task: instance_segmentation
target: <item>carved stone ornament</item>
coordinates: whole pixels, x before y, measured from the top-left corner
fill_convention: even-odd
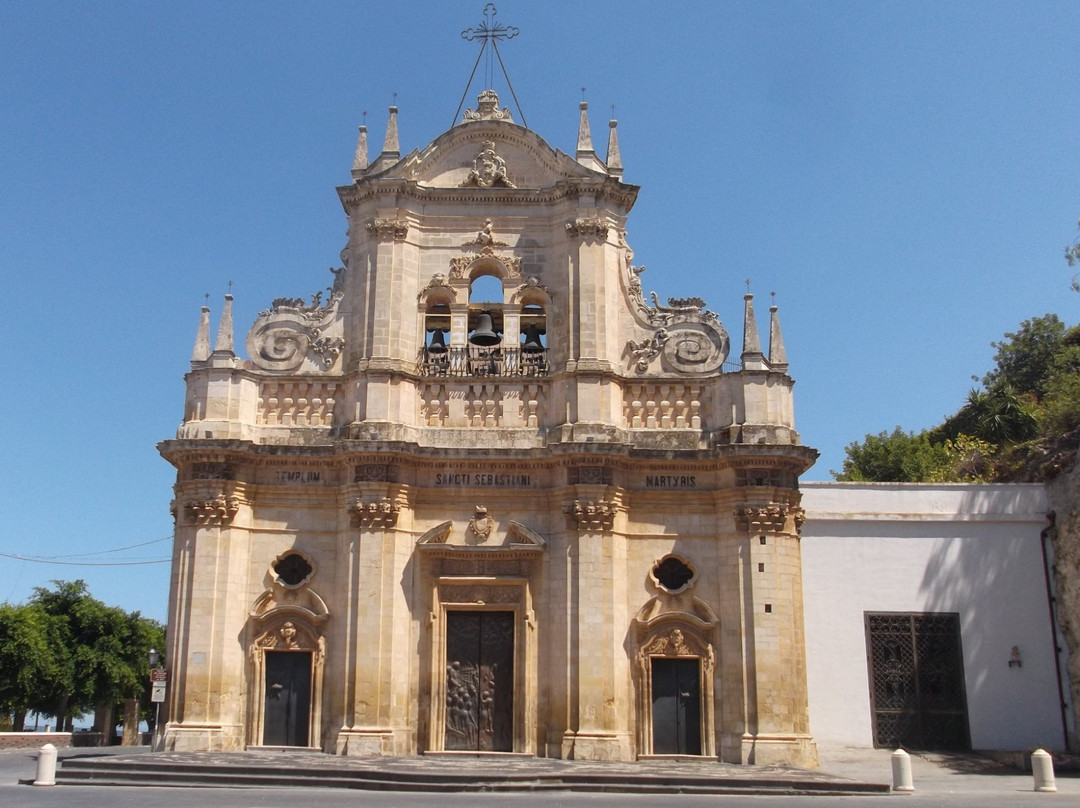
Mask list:
[[[337,274],[328,304],[322,306],[322,292],[314,293],[309,305],[301,298],[279,298],[274,300],[271,309],[261,312],[247,337],[247,348],[254,364],[263,369],[277,371],[291,371],[299,369],[310,353],[312,363],[325,370],[332,368],[345,347],[345,339],[339,335],[326,334],[336,324],[339,303],[343,296],[343,287]]]
[[[684,632],[678,627],[665,636],[659,636],[655,638],[643,649],[645,654],[649,656],[663,655],[672,656],[694,656],[694,650],[688,645]]]
[[[403,219],[381,218],[376,218],[365,225],[365,229],[379,240],[387,240],[392,239],[396,241],[401,241],[407,236],[409,228],[409,222]]]
[[[652,292],[653,306],[646,305],[641,295],[640,275],[646,268],[630,266],[627,275],[627,292],[640,317],[654,328],[652,335],[641,339],[628,339],[626,350],[637,373],[647,373],[656,357],[661,357],[662,371],[686,374],[706,374],[720,369],[730,350],[730,340],[726,331],[715,314],[705,309],[703,300],[696,297],[669,299],[669,306],[661,306]]]
[[[668,340],[668,331],[664,328],[658,328],[652,336],[638,341],[632,339],[628,341],[627,348],[635,361],[635,370],[640,373],[647,372],[650,364],[661,352]]]
[[[493,224],[491,218],[485,220],[484,225],[477,233],[475,237],[470,241],[465,242],[463,246],[500,246],[504,247],[509,246],[506,242],[500,241],[496,239],[493,233]]]
[[[389,468],[388,464],[362,464],[356,466],[354,470],[354,482],[386,482],[390,481]]]
[[[450,259],[450,269],[449,278],[454,279],[465,278],[466,271],[476,260],[485,258],[493,259],[505,267],[509,278],[520,278],[522,270],[522,258],[497,254],[492,246],[488,245],[481,248],[478,252]]]
[[[472,187],[489,188],[498,187],[513,188],[517,187],[510,181],[507,171],[505,160],[496,154],[494,141],[483,142],[483,147],[474,160],[473,165],[460,187]]]
[[[189,480],[235,480],[235,468],[232,464],[223,462],[203,462],[192,464],[189,475]]]
[[[463,121],[496,120],[512,122],[512,117],[510,109],[505,107],[499,110],[499,97],[495,91],[488,89],[481,92],[478,97],[478,106],[476,110],[467,107],[463,115]]]
[[[349,505],[348,510],[352,518],[352,526],[364,528],[382,528],[391,527],[396,523],[400,510],[400,506],[388,497],[366,501],[358,498]]]
[[[573,238],[580,238],[606,240],[608,234],[609,228],[608,224],[602,219],[595,217],[589,218],[577,218],[573,221],[566,224],[565,227],[568,237]]]
[[[468,524],[467,530],[477,537],[480,542],[486,542],[493,532],[494,526],[494,521],[488,514],[486,507],[477,505],[475,509],[475,514]]]
[[[564,512],[576,526],[580,530],[611,529],[617,508],[612,501],[575,500],[573,503],[564,507]]]
[[[775,503],[770,503],[763,505],[739,505],[734,508],[733,514],[735,518],[737,528],[742,531],[759,532],[757,531],[776,532],[783,532],[788,515],[795,515],[794,510],[801,511],[801,508],[793,508],[785,504]]]
[[[220,494],[212,498],[187,500],[184,505],[184,511],[187,522],[201,525],[219,526],[230,522],[239,510],[240,502],[239,497]]]

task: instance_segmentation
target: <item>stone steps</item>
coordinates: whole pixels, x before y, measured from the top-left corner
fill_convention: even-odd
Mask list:
[[[558,765],[532,760],[493,765],[470,760],[447,765],[416,759],[381,767],[368,761],[359,766],[348,759],[309,755],[299,759],[279,754],[254,762],[250,754],[204,754],[67,758],[55,776],[58,784],[188,787],[310,787],[412,792],[528,792],[557,791],[654,794],[809,794],[832,795],[889,793],[888,785],[859,782],[806,771],[713,765],[715,773],[699,766],[656,768],[631,764],[577,766],[560,761]]]

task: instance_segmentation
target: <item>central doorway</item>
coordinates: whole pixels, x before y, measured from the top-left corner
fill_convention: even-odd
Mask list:
[[[697,658],[665,658],[653,657],[652,662],[652,704],[653,754],[701,755],[701,707],[700,662]]]
[[[446,645],[446,714],[444,746],[445,750],[513,752],[514,612],[464,611],[447,611]]]
[[[269,651],[265,653],[265,697],[263,723],[263,746],[292,746],[305,747],[309,745],[312,668],[312,656],[311,652]]]

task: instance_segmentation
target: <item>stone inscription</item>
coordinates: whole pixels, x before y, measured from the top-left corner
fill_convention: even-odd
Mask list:
[[[531,475],[522,473],[459,472],[439,472],[434,475],[434,485],[438,487],[492,487],[523,488],[532,487]]]
[[[274,472],[274,480],[279,484],[304,485],[319,484],[323,482],[322,471],[281,470]]]
[[[692,489],[697,487],[696,475],[645,475],[645,487],[655,489]]]

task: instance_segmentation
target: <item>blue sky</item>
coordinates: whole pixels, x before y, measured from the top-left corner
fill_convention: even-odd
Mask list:
[[[614,103],[627,182],[643,186],[628,227],[645,288],[666,297],[702,296],[740,344],[742,295],[749,277],[764,332],[770,292],[776,292],[796,394],[796,426],[822,457],[805,479],[829,479],[849,442],[892,427],[927,428],[958,408],[970,386],[990,367],[993,341],[1025,319],[1054,311],[1073,324],[1080,298],[1070,290],[1061,248],[1075,237],[1080,208],[1079,2],[529,2],[502,0],[497,19],[522,31],[500,49],[529,126],[563,151],[574,151],[581,87],[590,103],[592,131],[601,152]],[[278,296],[306,296],[327,285],[344,240],[345,222],[334,188],[348,182],[357,126],[366,114],[374,153],[382,142],[388,105],[397,102],[403,152],[422,147],[451,125],[478,50],[459,33],[480,23],[483,2],[86,2],[9,0],[0,6],[0,268],[7,304],[0,404],[0,554],[62,558],[72,566],[1,559],[0,600],[20,601],[52,579],[83,577],[98,598],[165,619],[169,565],[91,566],[84,564],[165,559],[169,541],[105,552],[169,537],[172,472],[154,446],[174,434],[183,410],[183,383],[204,294],[210,293],[214,327],[229,280],[235,296],[238,346],[256,314]]]

